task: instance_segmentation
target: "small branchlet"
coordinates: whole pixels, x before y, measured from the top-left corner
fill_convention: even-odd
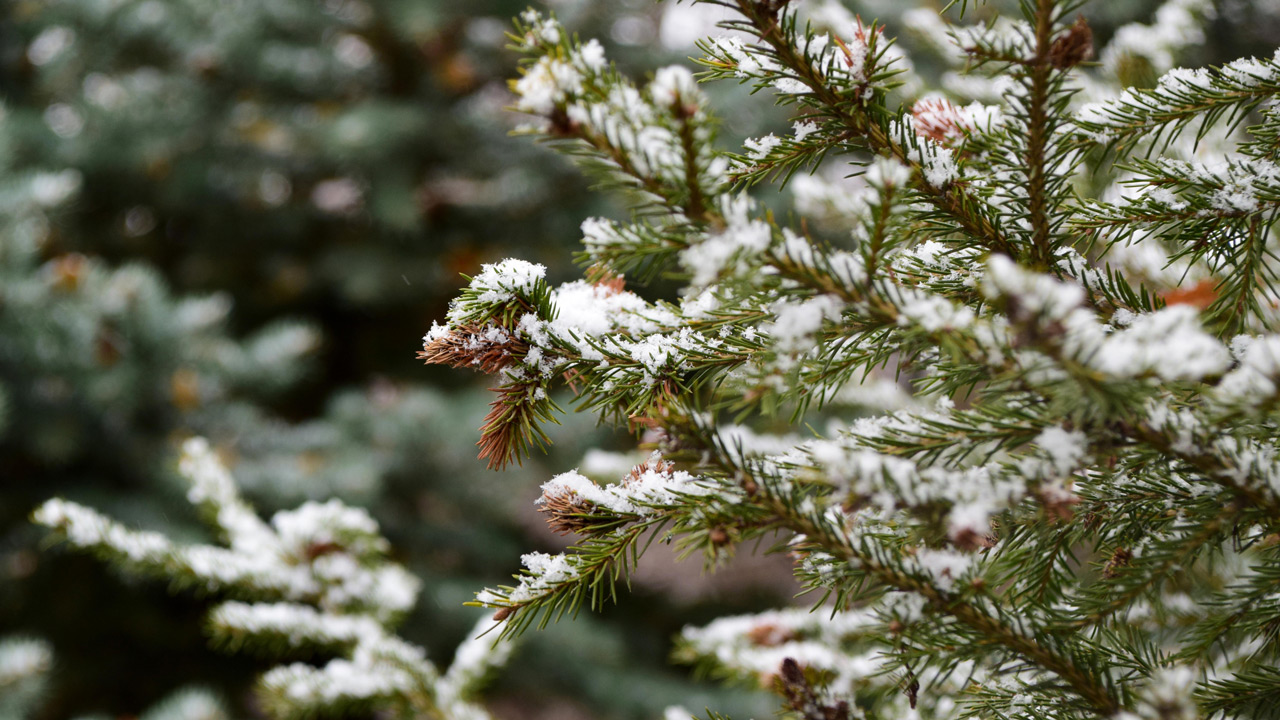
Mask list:
[[[443,364],[455,368],[473,369],[488,374],[496,374],[523,360],[529,349],[529,345],[500,327],[467,325],[426,341],[423,350],[416,356],[428,364]]]
[[[848,702],[843,700],[824,701],[817,688],[820,684],[816,673],[803,668],[795,659],[788,657],[782,661],[775,684],[775,689],[784,699],[787,707],[798,714],[804,720],[848,720],[852,717]]]
[[[535,445],[544,449],[551,443],[541,426],[541,422],[558,422],[553,412],[558,410],[546,395],[543,385],[537,382],[512,381],[492,390],[499,395],[490,405],[490,412],[485,416],[481,431],[481,437],[477,444],[480,449],[478,459],[488,460],[487,468],[498,471],[512,462],[518,462]]]

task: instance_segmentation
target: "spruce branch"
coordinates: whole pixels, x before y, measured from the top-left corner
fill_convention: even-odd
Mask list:
[[[827,78],[796,50],[794,14],[786,11],[779,13],[751,0],[735,0],[731,2],[718,3],[737,10],[745,20],[743,29],[760,38],[777,62],[795,76],[784,78],[796,80],[809,90],[815,106],[838,122],[873,154],[886,154],[911,167],[913,171],[913,188],[990,251],[1015,254],[1016,246],[1006,238],[980,200],[963,190],[962,186],[945,182],[928,182],[925,164],[929,155],[909,133],[894,134],[891,130],[892,115],[875,116],[861,109],[861,102],[851,102],[830,84]],[[870,48],[879,41],[880,29],[874,26],[866,30],[860,28]],[[867,56],[873,56],[873,50],[869,48]]]
[[[856,564],[866,575],[897,590],[919,594],[935,610],[967,626],[981,643],[1003,647],[1025,660],[1054,673],[1064,680],[1092,710],[1108,716],[1121,707],[1106,679],[1098,677],[1095,670],[1088,667],[1081,651],[1061,651],[1043,645],[1040,641],[1017,630],[1006,616],[1017,617],[1017,612],[1001,607],[994,613],[964,599],[958,594],[942,591],[929,581],[899,569],[870,548],[854,546],[813,517],[795,513],[786,502],[772,500],[773,508],[790,528],[805,538],[805,544],[838,559]]]
[[[513,461],[519,462],[523,456],[527,456],[533,444],[544,450],[551,443],[541,424],[545,422],[558,423],[555,413],[559,410],[547,396],[544,384],[515,379],[493,390],[499,396],[494,400],[481,428],[481,437],[477,444],[480,449],[478,459],[488,460],[487,468],[499,471]]]
[[[1280,669],[1273,666],[1259,666],[1229,679],[1211,680],[1198,690],[1196,698],[1206,713],[1213,714],[1246,714],[1259,718],[1274,718],[1278,716],[1277,704],[1280,700]]]
[[[1240,59],[1218,68],[1192,70],[1179,68],[1165,73],[1151,90],[1126,89],[1115,102],[1099,102],[1086,105],[1077,112],[1075,122],[1087,139],[1114,149],[1123,156],[1144,145],[1152,152],[1169,145],[1198,121],[1197,140],[1216,127],[1237,125],[1255,108],[1280,90],[1280,68],[1273,59]]]

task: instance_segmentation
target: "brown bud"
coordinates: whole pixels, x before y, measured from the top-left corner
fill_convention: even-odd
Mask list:
[[[473,64],[462,53],[453,53],[439,63],[434,66],[434,76],[439,83],[449,91],[458,94],[464,94],[476,86],[478,74]]]
[[[199,376],[195,371],[188,369],[179,369],[173,373],[170,379],[170,392],[172,404],[181,411],[191,411],[201,404],[200,382]]]
[[[564,136],[571,136],[578,130],[578,124],[571,119],[565,109],[557,106],[551,113],[548,118],[550,122],[550,134]]]
[[[755,4],[759,12],[768,17],[776,20],[779,14],[782,10],[788,4],[789,0],[756,0]]]
[[[1035,492],[1036,497],[1042,504],[1051,523],[1060,521],[1064,522],[1072,520],[1074,516],[1074,506],[1080,503],[1080,498],[1067,488],[1043,486]]]
[[[493,615],[492,618],[495,622],[500,622],[508,618],[514,611],[513,607],[500,607]]]
[[[592,518],[591,513],[597,508],[594,504],[586,500],[570,489],[554,494],[544,493],[539,502],[538,511],[544,514],[549,528],[554,532],[561,535],[584,533],[600,523],[600,519]]]
[[[50,264],[53,285],[58,289],[67,292],[74,292],[83,280],[88,270],[87,258],[83,255],[78,253],[69,253],[54,259]]]
[[[1201,310],[1205,309],[1218,299],[1216,288],[1218,281],[1213,278],[1206,278],[1187,288],[1178,288],[1161,293],[1161,297],[1165,300],[1166,306],[1179,305],[1190,305]]]
[[[223,68],[223,64],[220,58],[212,52],[205,51],[195,53],[190,57],[189,62],[190,68],[207,80],[217,78]]]
[[[645,474],[652,471],[661,475],[669,475],[674,471],[675,467],[674,463],[660,459],[648,460],[638,465],[633,467],[629,474],[623,478],[621,482],[624,487],[628,487],[641,481]]]
[[[939,98],[925,98],[916,102],[912,108],[913,127],[917,136],[928,138],[940,144],[962,138],[969,128],[959,109],[948,100]]]
[[[719,548],[729,544],[730,538],[729,534],[722,528],[717,527],[711,530],[708,536],[710,541],[713,546]]]
[[[799,685],[805,682],[803,671],[797,661],[793,658],[787,657],[782,662],[780,668],[780,675],[784,682]]]
[[[1114,551],[1112,556],[1108,561],[1103,571],[1103,576],[1108,579],[1113,578],[1120,574],[1121,569],[1129,564],[1132,559],[1132,553],[1128,548],[1120,547]]]
[[[630,432],[635,432],[637,428],[641,427],[653,430],[661,428],[661,420],[646,415],[637,413],[628,416],[628,428]]]
[[[304,550],[304,555],[308,561],[314,560],[319,557],[341,551],[343,547],[333,542],[314,542],[308,544]]]
[[[956,534],[953,539],[953,544],[959,549],[965,551],[975,551],[981,549],[988,549],[995,546],[995,540],[990,535],[980,533],[966,527]]]
[[[1085,18],[1082,14],[1069,29],[1052,43],[1049,52],[1049,62],[1055,69],[1069,69],[1092,57],[1093,53],[1093,39],[1092,32]]]
[[[592,282],[593,286],[604,291],[604,296],[612,296],[621,293],[625,288],[625,275],[613,275],[607,268],[598,265],[594,266],[590,274],[594,276]]]
[[[770,623],[763,623],[752,628],[747,634],[747,638],[755,645],[763,647],[775,647],[794,640],[796,636],[790,629]]]
[[[94,339],[94,358],[100,366],[107,367],[115,365],[121,358],[124,351],[122,338],[109,327],[105,326],[100,328]]]

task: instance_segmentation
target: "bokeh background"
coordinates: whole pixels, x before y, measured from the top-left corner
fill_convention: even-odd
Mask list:
[[[369,508],[426,590],[402,634],[444,665],[477,617],[462,602],[517,570],[521,552],[559,547],[531,510],[541,481],[579,465],[590,448],[626,450],[630,437],[581,415],[565,417],[551,452],[502,473],[486,471],[473,450],[489,398],[485,378],[422,366],[413,359],[421,336],[479,264],[513,256],[547,264],[553,282],[578,277],[572,258],[584,217],[623,213],[553,153],[509,133],[521,120],[505,110],[517,57],[505,48],[508,22],[526,3],[490,0],[7,0],[0,2],[0,636],[23,634],[51,641],[56,657],[53,683],[36,717],[51,720],[92,714],[132,718],[173,689],[194,684],[216,690],[237,717],[256,717],[249,683],[269,662],[209,650],[200,624],[206,600],[104,569],[93,559],[45,548],[27,517],[34,505],[58,494],[182,539],[206,540],[175,476],[176,443],[193,434],[208,435],[263,512],[331,496]],[[618,606],[534,633],[489,693],[494,714],[504,718],[657,718],[666,705],[710,706],[739,717],[771,715],[768,698],[703,682],[667,662],[670,637],[684,624],[794,601],[783,558],[747,558],[714,576],[661,552],[649,559]],[[551,5],[568,27],[602,40],[619,66],[637,76],[697,53],[692,44],[715,19],[701,8],[646,0],[560,0]],[[1268,39],[1280,37],[1280,1],[1220,1],[1203,43],[1184,60],[1193,65],[1275,52]],[[715,87],[726,145],[787,126],[764,98]],[[1123,23],[1151,19],[1158,2],[1126,0],[1086,8],[1100,46]],[[911,49],[910,29],[893,24],[910,2],[847,0],[849,10],[883,21]],[[912,56],[923,76],[933,73],[927,54]],[[1155,81],[1135,66],[1130,83]],[[670,294],[660,282],[643,293]]]

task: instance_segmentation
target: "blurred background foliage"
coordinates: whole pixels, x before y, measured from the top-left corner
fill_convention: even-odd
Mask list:
[[[256,716],[247,683],[263,667],[207,649],[201,628],[202,600],[168,595],[165,587],[111,573],[90,559],[42,550],[26,515],[39,502],[59,494],[181,539],[201,537],[173,474],[176,442],[194,433],[209,435],[257,506],[266,511],[329,495],[368,507],[427,591],[402,634],[445,662],[475,618],[461,603],[517,569],[520,552],[557,546],[531,511],[541,481],[577,465],[588,447],[625,447],[626,435],[571,415],[556,435],[554,452],[505,473],[489,472],[474,458],[474,444],[489,398],[482,379],[422,368],[413,358],[420,336],[479,264],[514,255],[548,265],[552,281],[570,279],[582,218],[619,212],[558,157],[509,133],[520,119],[503,110],[516,63],[503,34],[525,3],[500,0],[10,0],[0,4],[0,637],[19,633],[49,640],[55,663],[36,717],[133,716],[192,682],[214,689],[238,718]],[[771,713],[767,698],[709,689],[666,663],[670,636],[684,624],[788,601],[792,588],[781,563],[756,562],[739,574],[706,578],[694,561],[670,568],[657,558],[618,607],[534,634],[497,683],[491,704],[499,718],[656,718],[667,704],[712,705],[742,717]],[[569,27],[602,40],[623,70],[638,75],[695,53],[692,44],[716,19],[700,5],[562,0],[551,5]],[[1223,1],[1190,65],[1273,51],[1280,15],[1277,2]],[[740,89],[716,87],[726,143],[787,127],[760,99],[749,101]],[[1158,3],[1134,0],[1087,8],[1100,47],[1120,24],[1148,19]],[[885,20],[910,50],[911,30],[893,24],[909,3],[847,0],[850,11]],[[925,78],[933,71],[924,52],[912,56]],[[1152,82],[1136,67],[1130,82]]]

